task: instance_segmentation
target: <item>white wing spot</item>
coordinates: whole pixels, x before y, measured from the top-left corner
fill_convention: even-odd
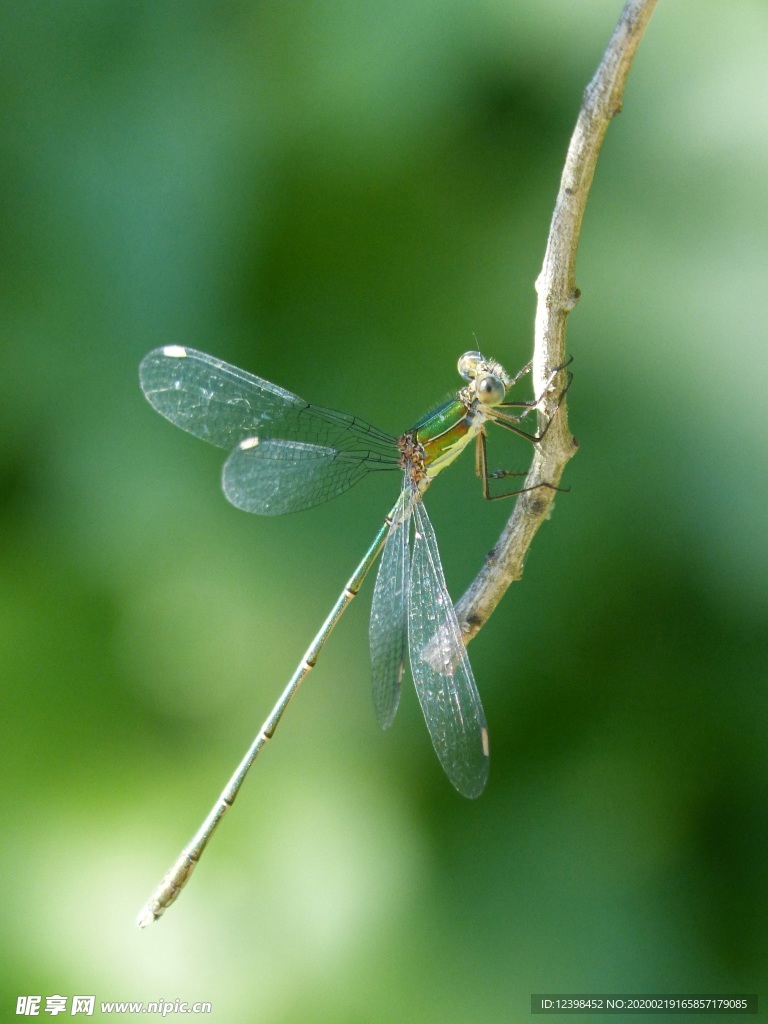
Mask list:
[[[250,437],[240,442],[239,447],[242,450],[246,450],[254,448],[259,444],[259,437]]]
[[[162,351],[164,356],[171,358],[183,358],[187,356],[187,350],[184,346],[171,345],[163,347]]]
[[[486,727],[481,730],[481,740],[483,755],[487,757],[489,754],[489,740],[488,731]]]

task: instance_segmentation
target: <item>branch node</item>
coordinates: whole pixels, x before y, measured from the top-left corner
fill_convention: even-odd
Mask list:
[[[576,286],[571,293],[570,297],[565,300],[561,308],[564,313],[570,313],[576,306],[581,296],[581,290]]]

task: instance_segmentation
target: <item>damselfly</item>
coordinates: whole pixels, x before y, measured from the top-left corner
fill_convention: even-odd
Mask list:
[[[473,350],[461,356],[457,370],[465,382],[454,397],[442,403],[397,439],[359,418],[305,402],[287,390],[195,350],[172,345],[151,352],[140,364],[141,387],[150,403],[175,425],[230,452],[223,469],[223,489],[228,500],[241,509],[264,515],[278,515],[315,506],[341,494],[372,471],[401,470],[403,482],[399,496],[241,762],[201,826],[147,902],[137,921],[142,927],[159,918],[178,895],[227,809],[231,806],[254,760],[274,733],[285,708],[316,661],[330,633],[383,548],[373,596],[370,629],[374,707],[381,727],[390,727],[397,709],[407,652],[415,687],[437,757],[452,784],[467,798],[479,797],[487,781],[490,750],[486,722],[457,617],[445,583],[435,535],[422,500],[428,485],[475,439],[476,467],[487,500],[511,495],[491,493],[491,480],[519,474],[487,472],[485,425],[490,421],[537,443],[544,436],[527,434],[518,424],[538,405],[538,401],[507,401],[507,392],[531,366],[511,377],[499,363]]]

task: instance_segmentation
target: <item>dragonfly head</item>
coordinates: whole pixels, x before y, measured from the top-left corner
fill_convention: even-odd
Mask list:
[[[461,377],[469,382],[467,389],[470,393],[471,397],[475,398],[483,405],[491,407],[499,404],[503,401],[512,379],[497,361],[487,358],[477,351],[470,351],[463,354],[458,361],[458,371]]]

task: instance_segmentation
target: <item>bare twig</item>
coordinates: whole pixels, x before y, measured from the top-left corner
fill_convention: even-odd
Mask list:
[[[555,492],[541,483],[557,486],[567,463],[575,453],[578,444],[569,431],[565,397],[557,404],[565,382],[562,372],[547,390],[552,371],[566,362],[565,341],[566,318],[580,297],[575,284],[575,261],[584,211],[603,139],[613,116],[621,110],[624,86],[637,48],[658,0],[627,0],[596,74],[587,87],[566,158],[551,225],[542,270],[536,283],[538,301],[536,314],[533,365],[534,394],[542,397],[539,407],[539,432],[553,418],[541,443],[536,445],[525,487],[534,489],[521,494],[497,543],[487,557],[481,571],[455,607],[466,643],[470,641],[484,625],[512,581],[521,578],[524,558],[536,532],[550,511]]]

